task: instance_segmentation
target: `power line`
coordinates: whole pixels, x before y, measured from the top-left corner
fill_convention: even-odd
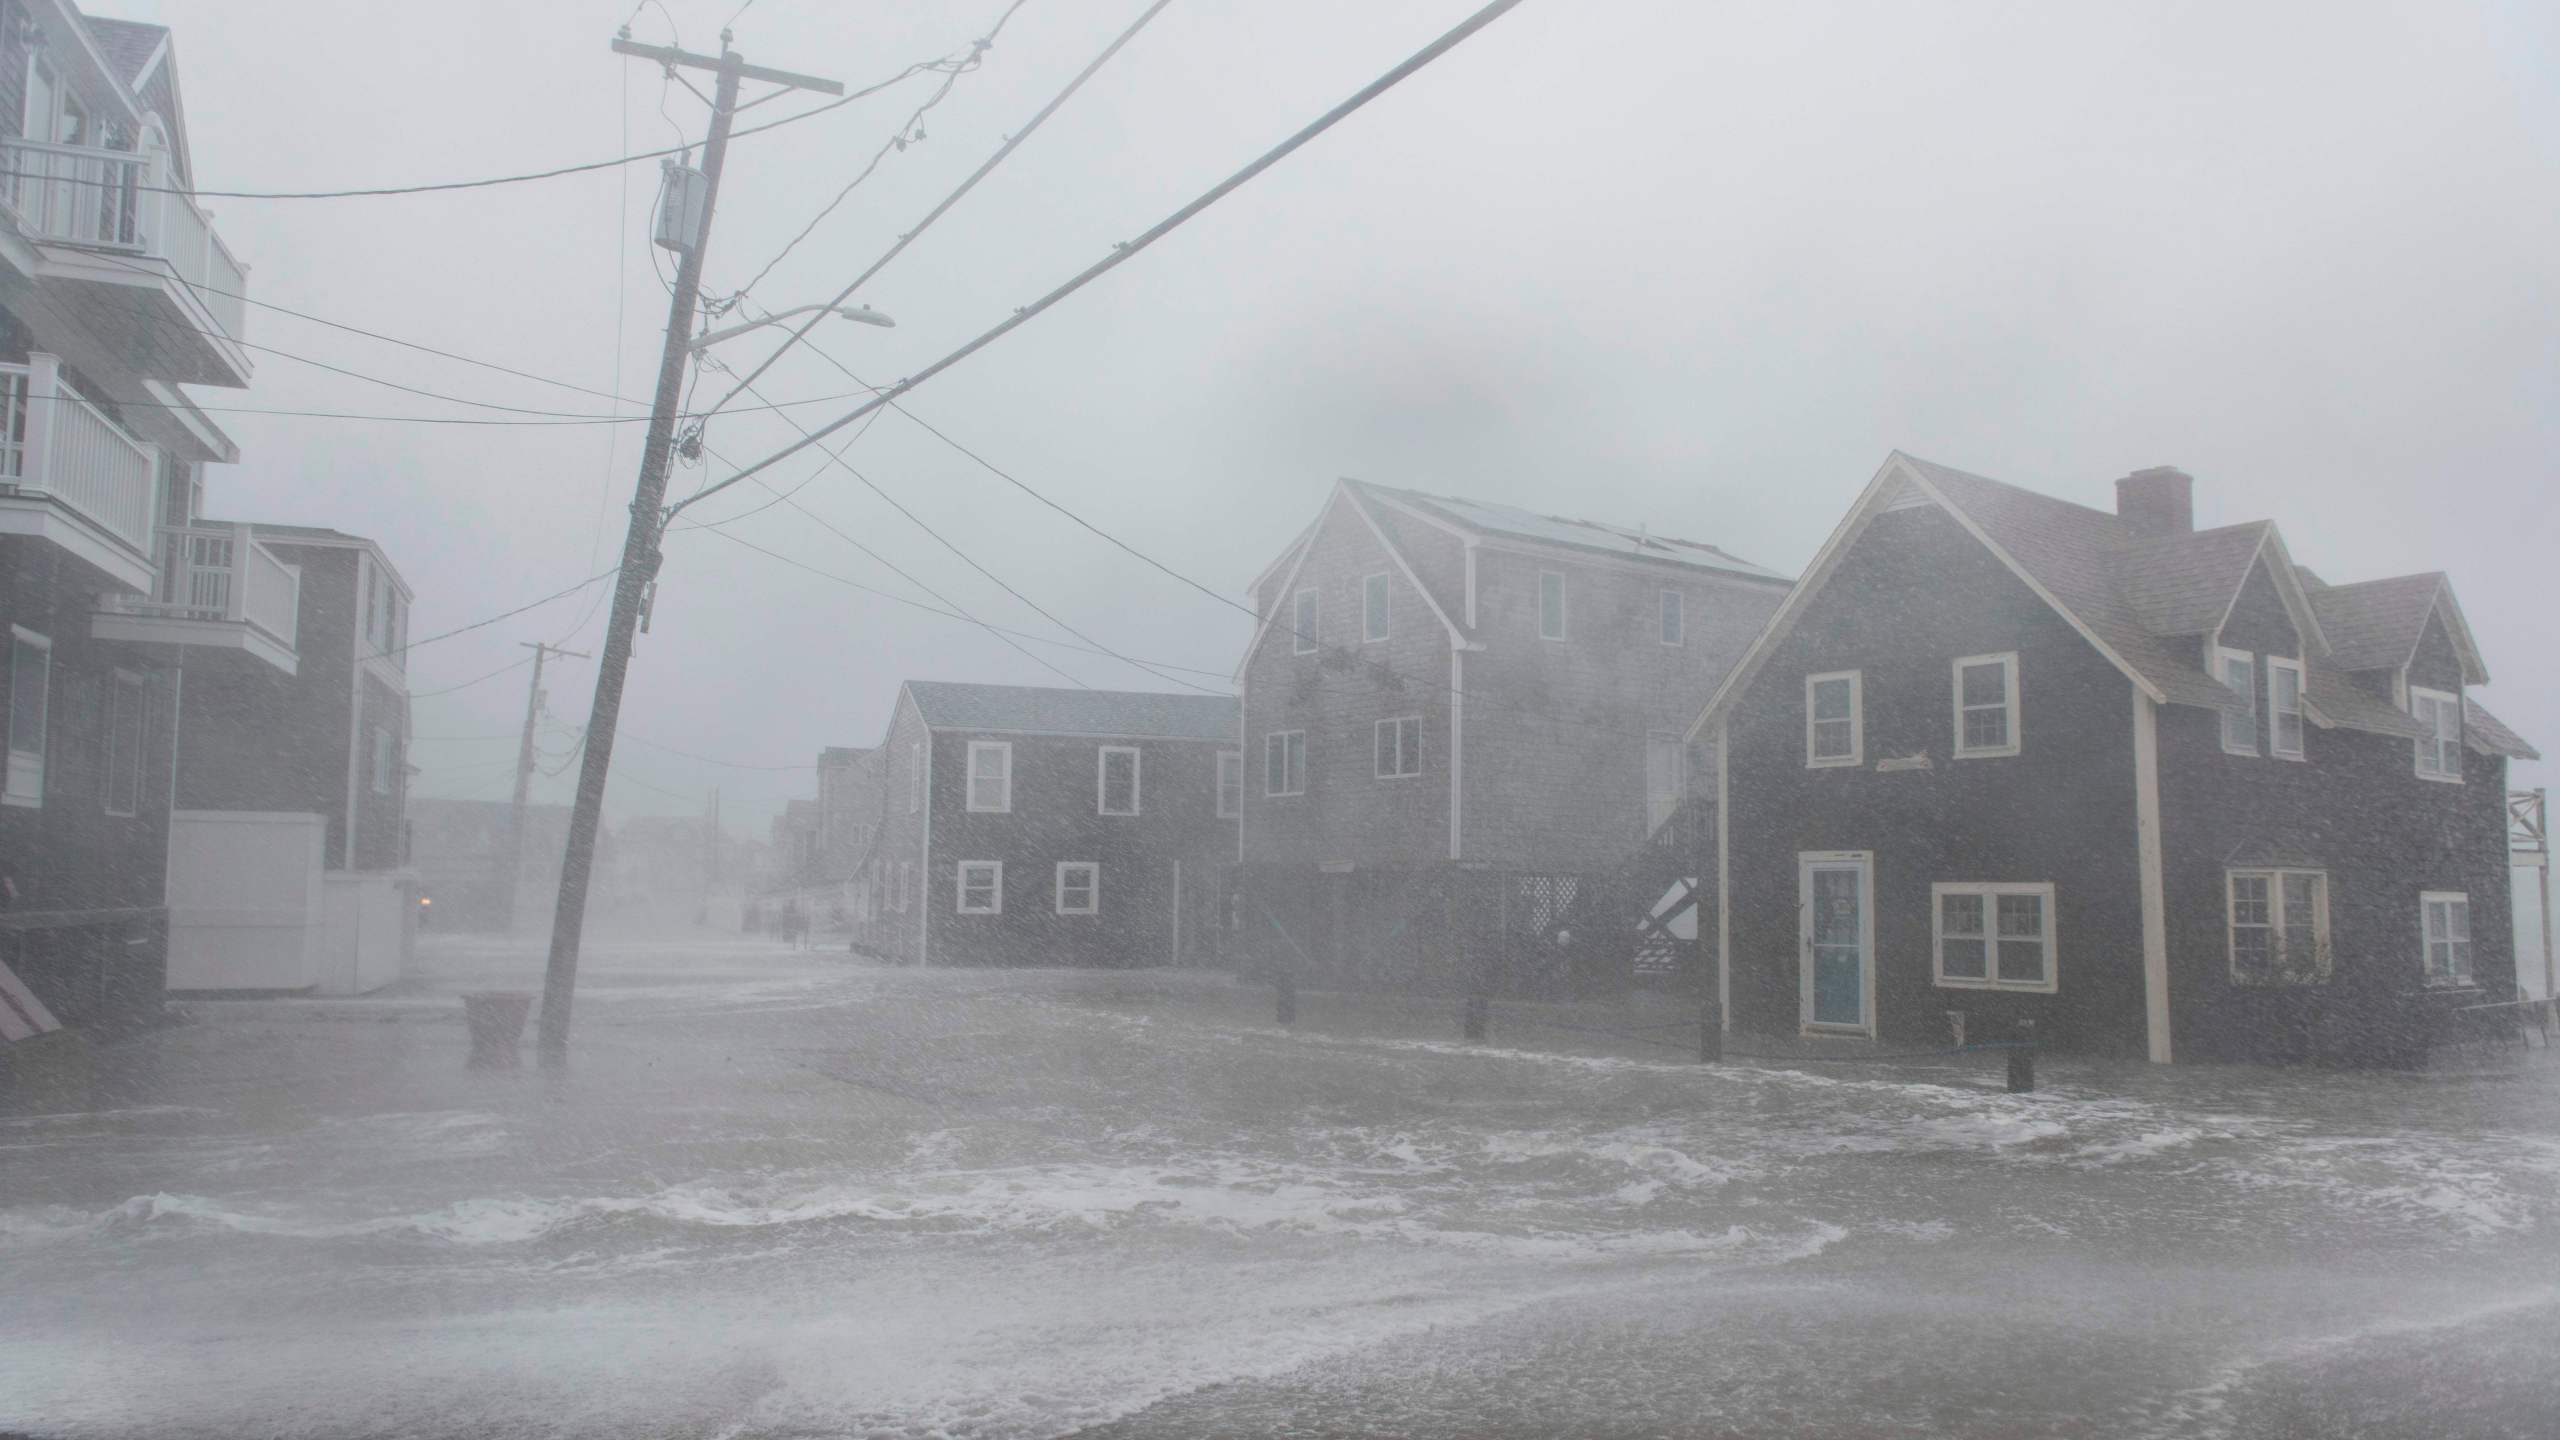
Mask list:
[[[1312,122],[1142,233],[1137,239],[1115,245],[1111,253],[993,327],[869,401],[770,456],[696,493],[687,504],[715,493],[816,443],[819,439],[906,394],[1043,313],[1078,290],[1132,258],[1498,18],[1515,8],[1521,0],[1492,0],[1468,18]]]
[[[404,655],[410,650],[458,635],[475,631],[566,597],[600,581],[617,575],[622,568],[618,565],[556,592],[484,619],[405,643],[399,647],[379,653],[386,657]]]
[[[530,658],[512,662],[488,673],[459,684],[432,691],[411,691],[406,698],[412,701],[449,694],[472,687],[503,675],[530,663]]]
[[[636,736],[627,730],[619,733],[618,739],[633,741],[643,746],[682,758],[718,767],[746,771],[772,772],[816,770],[815,763],[773,765],[728,761],[698,754]]]

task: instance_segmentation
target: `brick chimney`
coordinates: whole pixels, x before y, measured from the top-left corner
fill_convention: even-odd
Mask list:
[[[2192,477],[2175,467],[2161,466],[2136,471],[2116,481],[2118,516],[2143,535],[2159,536],[2192,533],[2194,526],[2193,514]]]

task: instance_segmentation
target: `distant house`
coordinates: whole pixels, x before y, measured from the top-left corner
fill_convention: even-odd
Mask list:
[[[2457,1006],[2514,996],[2504,777],[2508,761],[2535,753],[2475,698],[2488,673],[2446,577],[2431,573],[2333,587],[2296,564],[2272,521],[2195,530],[2190,477],[2165,468],[2125,476],[2111,514],[1894,453],[1698,720],[1697,736],[1717,743],[1724,823],[1710,852],[1719,877],[1724,1011],[1733,1029],[1944,1042],[1959,1011],[1977,1038],[2031,1018],[2055,1042],[2152,1057],[2383,1058],[2406,1055]]]
[[[872,842],[880,814],[881,752],[875,748],[830,746],[821,750],[815,769],[817,796],[790,800],[772,823],[772,863],[757,889],[756,916],[760,923],[794,904],[819,934],[843,935],[850,930],[858,905],[855,872]]]
[[[1235,851],[1236,701],[1227,697],[911,681],[902,686],[879,757],[878,818],[857,871],[853,947],[903,963],[1119,966],[1203,963],[1215,957],[1225,884]]]
[[[1624,981],[1631,965],[1670,969],[1685,951],[1696,875],[1689,835],[1704,815],[1690,778],[1703,769],[1681,733],[1786,591],[1786,578],[1705,543],[1346,479],[1251,587],[1260,624],[1239,667],[1243,721],[1240,935],[1265,962],[1309,967],[1358,982],[1531,989]]]
[[[519,893],[524,925],[546,929],[551,921],[568,831],[569,806],[529,805],[521,854],[521,890],[507,868],[512,810],[508,801],[417,797],[408,801],[411,863],[417,876],[422,924],[439,931],[500,932],[510,930]],[[599,833],[598,867],[610,875],[614,856],[611,835]]]

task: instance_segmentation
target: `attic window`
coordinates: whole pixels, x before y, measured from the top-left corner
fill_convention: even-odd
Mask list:
[[[1298,590],[1294,595],[1292,617],[1293,639],[1293,652],[1299,654],[1313,653],[1319,648],[1318,629],[1318,594],[1313,588]]]
[[[2242,700],[2242,707],[2236,711],[2227,709],[2221,712],[2221,746],[2226,753],[2241,755],[2258,754],[2254,657],[2249,652],[2225,650],[2219,653],[2220,677]]]
[[[2453,783],[2462,782],[2460,701],[2458,697],[2446,692],[2411,688],[2411,714],[2432,732],[2416,740],[2416,773],[2423,778]]]
[[[1363,643],[1385,641],[1389,634],[1390,577],[1384,572],[1365,576],[1363,583]]]
[[[2270,656],[2266,659],[2270,721],[2270,753],[2280,758],[2301,759],[2305,757],[2303,708],[2304,670],[2301,661]]]

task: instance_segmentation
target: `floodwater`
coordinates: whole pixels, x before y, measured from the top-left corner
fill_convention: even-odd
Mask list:
[[[1697,1066],[1670,1049],[1505,1024],[1485,1047],[1457,1043],[1453,1017],[1311,995],[1295,1030],[1271,1025],[1266,994],[1209,975],[907,972],[737,939],[600,941],[585,973],[572,1071],[467,1072],[456,991],[534,980],[535,948],[437,937],[399,993],[360,1000],[193,1004],[189,1023],[120,1050],[108,1097],[84,1113],[0,1115],[0,1428],[44,1436],[933,1436],[1387,1434],[2550,1437],[2560,1427],[2560,1070],[2541,1049],[2478,1057],[2474,1073],[2409,1077],[2048,1065],[2044,1092],[2009,1097],[1988,1068]]]

